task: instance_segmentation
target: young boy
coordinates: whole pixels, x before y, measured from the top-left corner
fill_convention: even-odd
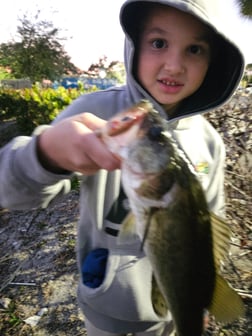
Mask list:
[[[210,209],[220,215],[224,216],[224,196],[223,177],[225,156],[223,143],[217,133],[200,114],[221,105],[232,95],[242,77],[244,62],[239,49],[214,26],[218,1],[195,0],[141,1],[128,0],[123,4],[120,15],[121,23],[126,35],[125,48],[125,63],[127,74],[127,85],[81,96],[75,102],[59,115],[52,125],[39,127],[31,137],[18,137],[14,139],[1,150],[0,173],[0,202],[2,207],[18,209],[46,206],[61,194],[69,191],[73,171],[83,174],[80,195],[80,215],[77,252],[79,268],[81,274],[78,292],[78,299],[85,316],[86,327],[89,336],[124,335],[131,333],[135,335],[169,335],[171,316],[161,319],[154,312],[150,299],[152,270],[140,246],[140,242],[125,246],[117,245],[117,237],[121,223],[128,212],[123,191],[120,186],[120,162],[108,150],[93,131],[105,124],[108,118],[144,98],[150,100],[158,112],[171,123],[174,130],[174,136],[193,164],[201,180]]]

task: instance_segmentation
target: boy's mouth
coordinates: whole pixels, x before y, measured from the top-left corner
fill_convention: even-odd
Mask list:
[[[166,85],[169,86],[175,86],[173,87],[178,86],[182,86],[182,84],[178,82],[174,81],[163,80],[159,80],[160,83],[161,81],[161,83]]]
[[[158,81],[160,90],[166,94],[176,94],[180,92],[183,89],[184,85],[183,83],[174,80],[164,79],[159,79]]]

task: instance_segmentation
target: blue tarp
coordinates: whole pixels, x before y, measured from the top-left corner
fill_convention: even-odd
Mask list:
[[[89,88],[90,87],[95,86],[99,89],[103,90],[116,85],[117,81],[115,79],[111,79],[103,78],[105,79],[99,78],[82,78],[70,77],[66,77],[54,83],[53,84],[53,88],[58,88],[56,87],[62,86],[65,88],[78,88],[79,83],[83,84],[85,88]]]

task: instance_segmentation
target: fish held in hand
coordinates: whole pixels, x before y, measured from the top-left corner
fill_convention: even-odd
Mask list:
[[[119,237],[119,243],[128,243],[137,237],[141,240],[142,247],[153,268],[152,295],[153,309],[158,316],[165,318],[169,309],[172,315],[177,336],[201,336],[203,331],[203,316],[206,308],[219,320],[225,322],[230,321],[243,314],[243,305],[239,296],[226,282],[219,274],[220,263],[228,251],[230,238],[230,230],[226,223],[220,218],[210,213],[207,204],[201,185],[185,155],[173,139],[167,122],[156,112],[148,101],[142,101],[131,108],[113,117],[102,130],[98,133],[111,151],[122,159],[122,183],[129,200],[131,212],[124,222]]]

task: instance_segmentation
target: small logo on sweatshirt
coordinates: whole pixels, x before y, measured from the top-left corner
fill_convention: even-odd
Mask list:
[[[209,163],[205,161],[201,162],[197,162],[194,167],[196,172],[199,174],[209,174]]]

